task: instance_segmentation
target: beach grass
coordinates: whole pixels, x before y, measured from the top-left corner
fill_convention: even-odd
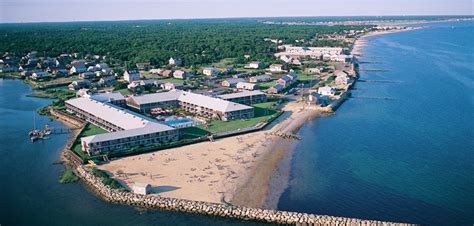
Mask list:
[[[60,177],[59,179],[59,183],[64,184],[70,183],[74,183],[78,181],[79,179],[74,173],[72,170],[68,169],[66,169]]]
[[[93,168],[93,175],[101,179],[103,183],[113,189],[117,189],[123,191],[130,191],[126,188],[121,184],[112,178],[111,177],[109,174],[104,171],[100,170],[96,168]]]

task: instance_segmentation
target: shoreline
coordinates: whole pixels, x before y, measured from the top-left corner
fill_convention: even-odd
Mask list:
[[[415,27],[409,27],[405,29],[399,30],[379,31],[372,31],[365,34],[357,38],[352,47],[352,53],[355,58],[362,56],[362,52],[363,48],[367,46],[367,39],[370,37],[381,35],[390,34],[395,33],[412,31],[421,29],[425,29],[427,27],[421,26],[417,26]]]
[[[269,194],[270,180],[275,170],[294,142],[293,140],[285,139],[273,134],[278,133],[291,134],[295,132],[310,118],[318,115],[317,110],[301,111],[302,103],[288,103],[284,108],[284,113],[264,130],[237,136],[219,139],[213,142],[205,142],[133,156],[116,159],[110,162],[98,166],[99,169],[109,172],[114,178],[127,187],[131,187],[136,182],[151,184],[155,193],[150,196],[156,196],[185,199],[218,203],[231,203],[235,205],[250,207],[264,207]]]
[[[270,209],[276,209],[281,195],[287,189],[290,178],[292,157],[294,153],[297,142],[279,137],[271,134],[276,132],[296,134],[307,120],[313,120],[321,114],[315,109],[307,109],[303,111],[301,103],[290,102],[283,108],[284,113],[264,130],[237,136],[219,139],[214,142],[204,142],[127,157],[119,158],[107,163],[98,166],[99,169],[109,172],[113,178],[129,188],[136,182],[145,182],[151,184],[158,196],[219,203],[230,203],[241,206]],[[401,31],[379,31],[369,33],[358,38],[354,44],[353,48],[364,48],[361,40],[374,35],[386,34]],[[73,143],[77,134],[71,136],[67,143]],[[217,167],[218,171],[212,171],[212,167]],[[221,162],[213,165],[211,161]],[[67,145],[63,152],[68,150]],[[183,166],[189,166],[186,170]],[[64,123],[66,121],[58,119]]]

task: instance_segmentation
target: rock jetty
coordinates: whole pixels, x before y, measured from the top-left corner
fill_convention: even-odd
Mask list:
[[[86,166],[77,164],[75,172],[84,182],[92,190],[100,197],[109,202],[147,208],[157,208],[167,210],[212,216],[233,218],[240,219],[282,224],[305,225],[379,225],[387,226],[390,225],[410,225],[408,224],[394,223],[369,220],[363,220],[359,219],[310,214],[275,210],[268,210],[256,208],[252,208],[216,203],[205,202],[155,196],[136,194],[112,189],[104,184],[100,179],[93,175],[92,170]]]

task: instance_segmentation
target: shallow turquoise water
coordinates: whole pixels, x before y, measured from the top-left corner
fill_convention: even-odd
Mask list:
[[[390,80],[396,83],[377,83],[359,82],[353,92],[353,97],[389,97],[393,100],[354,98],[345,103],[334,116],[321,118],[304,126],[300,132],[304,139],[297,147],[293,159],[290,185],[281,198],[278,208],[286,210],[295,210],[323,214],[427,224],[432,225],[472,225],[474,221],[474,126],[473,120],[474,113],[474,22],[455,22],[433,24],[427,29],[369,37],[369,46],[365,48],[361,61],[372,62],[361,65],[361,69],[385,69],[389,72],[362,71],[361,78],[368,80]]]

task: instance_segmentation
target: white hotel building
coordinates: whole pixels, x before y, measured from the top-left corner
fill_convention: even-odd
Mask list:
[[[112,151],[116,151],[128,149],[136,146],[166,143],[178,141],[179,137],[177,130],[169,126],[161,124],[136,113],[130,111],[108,103],[98,101],[88,97],[82,97],[65,101],[67,111],[74,114],[83,119],[108,131],[109,133],[95,135],[81,138],[82,149],[90,155],[102,154]]]
[[[173,90],[168,92],[150,94],[139,96],[132,96],[127,99],[127,105],[139,112],[146,113],[150,112],[151,109],[156,108],[170,109],[171,108],[179,108],[191,113],[210,118],[216,118],[225,121],[249,118],[254,118],[254,111],[253,107],[221,99],[194,93],[176,90]]]

